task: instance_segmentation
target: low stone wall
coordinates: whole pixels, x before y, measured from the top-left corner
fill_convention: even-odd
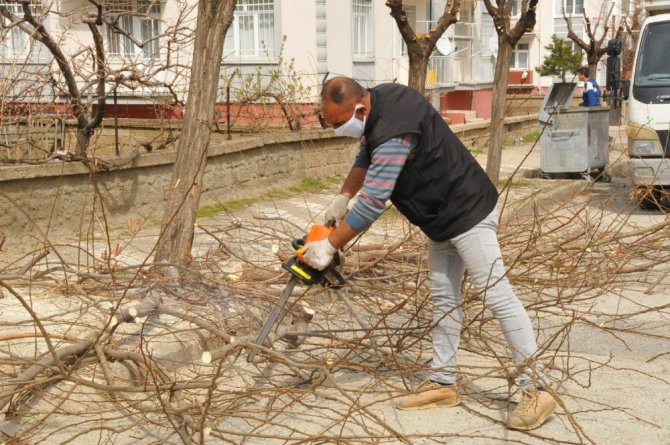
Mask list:
[[[81,163],[54,162],[40,165],[20,165],[0,167],[0,232],[7,236],[3,250],[11,249],[12,244],[28,237],[43,238],[44,233],[88,234],[92,231],[102,233],[105,219],[109,227],[116,228],[127,225],[131,219],[143,218],[155,223],[159,223],[170,182],[175,154],[174,149],[141,154],[133,163],[116,170],[92,173]],[[255,137],[242,137],[229,141],[213,141],[210,147],[201,200],[202,205],[218,203],[233,199],[257,196],[269,190],[293,185],[308,177],[325,177],[348,172],[358,147],[351,139],[334,138],[331,131],[314,130],[300,133],[285,133]]]
[[[3,250],[10,249],[12,245],[27,237],[43,238],[43,234],[78,233],[84,235],[93,232],[103,233],[103,220],[111,228],[126,226],[131,219],[142,218],[158,224],[162,215],[165,198],[170,184],[175,152],[171,149],[154,151],[142,154],[131,163],[115,170],[91,173],[83,164],[74,162],[54,162],[38,165],[16,165],[0,167],[0,233],[7,237]],[[335,138],[331,130],[308,130],[292,133],[284,131],[266,135],[238,137],[228,142],[218,135],[212,139],[206,170],[201,205],[219,203],[234,199],[259,196],[269,190],[287,187],[309,177],[322,178],[348,172],[359,145],[350,139]],[[451,128],[472,148],[489,137],[488,122],[474,124],[456,125]],[[537,116],[510,117],[506,121],[506,138],[512,138],[538,130]]]
[[[532,95],[518,94],[520,95],[508,95],[507,100],[507,111],[506,115],[513,116],[529,115],[538,114],[543,103],[545,96],[544,94]],[[581,93],[574,95],[570,102],[570,107],[578,107],[581,102],[582,102]]]
[[[490,137],[490,121],[475,122],[452,126],[452,129],[469,149],[487,148]],[[533,114],[520,116],[510,116],[505,119],[504,138],[504,142],[510,142],[514,139],[536,131],[540,130],[537,113]]]

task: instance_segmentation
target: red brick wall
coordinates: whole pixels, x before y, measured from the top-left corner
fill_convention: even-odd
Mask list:
[[[452,110],[470,110],[471,105],[472,97],[471,91],[452,91],[443,94],[440,98],[440,109],[444,112]]]
[[[232,125],[253,126],[288,126],[284,113],[278,104],[230,104],[230,116]],[[105,118],[114,118],[116,112],[119,118],[142,119],[155,119],[178,120],[183,119],[183,109],[178,106],[160,106],[145,104],[118,104],[118,111],[115,111],[115,106],[111,103],[107,103],[105,110]],[[312,104],[299,104],[292,106],[292,111],[298,118],[303,127],[321,127],[315,111],[318,105]],[[226,123],[228,114],[228,107],[224,104],[217,104],[215,110],[218,122]]]
[[[177,105],[162,105],[140,104],[118,104],[115,106],[111,100],[106,103],[105,108],[104,117],[110,119],[118,115],[118,118],[141,119],[177,120],[183,119],[183,112],[181,107]]]
[[[440,99],[440,105],[442,113],[452,118],[452,124],[463,123],[459,121],[464,118],[461,113],[460,118],[451,111],[462,110],[471,110],[475,111],[478,118],[491,118],[492,87],[478,90],[467,90],[453,91],[443,94]]]
[[[527,74],[526,79],[522,81],[521,78],[523,74],[524,70],[519,71],[517,70],[513,70],[509,72],[508,85],[512,85],[516,86],[521,85],[531,87],[533,87],[532,82],[533,84],[533,70],[526,70]]]
[[[477,117],[487,119],[491,117],[492,91],[492,87],[484,89],[473,91],[473,108],[476,112]]]

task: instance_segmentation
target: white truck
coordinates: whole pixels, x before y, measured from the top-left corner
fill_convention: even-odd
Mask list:
[[[647,209],[658,208],[670,208],[670,36],[670,0],[652,1],[645,2],[647,17],[642,26],[636,49],[628,100],[628,109],[626,127],[626,133],[628,140],[629,174],[639,192],[640,206]]]

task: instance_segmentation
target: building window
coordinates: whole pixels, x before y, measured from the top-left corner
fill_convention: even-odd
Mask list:
[[[0,22],[3,25],[0,29],[0,55],[9,59],[29,58],[34,59],[39,57],[39,53],[43,53],[46,50],[40,42],[34,40],[16,25],[8,29],[4,27],[10,24],[10,20],[0,15]],[[11,3],[7,0],[0,0],[0,6],[4,6],[10,12],[20,18],[23,17],[23,12],[22,5],[18,3]],[[38,17],[40,10],[40,4],[32,4],[30,9],[34,15]]]
[[[562,17],[564,10],[566,14],[572,14],[579,15],[583,14],[584,8],[584,0],[556,0],[556,14]]]
[[[512,51],[512,55],[510,61],[510,69],[519,70],[528,69],[529,63],[529,43],[518,43]]]
[[[157,0],[130,0],[122,2],[112,3],[107,8],[114,21],[114,26],[107,25],[106,29],[109,55],[113,57],[130,57],[155,58],[159,56],[160,48],[160,42],[158,37],[160,33],[160,25],[161,3]],[[143,46],[136,45],[134,41],[143,42]]]
[[[574,53],[582,53],[583,49],[582,48],[578,43],[573,41],[570,39],[564,41],[571,45],[573,54]]]
[[[352,26],[353,30],[353,59],[369,59],[373,57],[373,30],[372,21],[373,17],[372,12],[372,0],[353,0],[352,4],[353,8]]]
[[[235,18],[226,36],[224,44],[224,57],[249,58],[258,58],[263,57],[274,58],[276,54],[275,21],[275,0],[238,0],[235,10]]]

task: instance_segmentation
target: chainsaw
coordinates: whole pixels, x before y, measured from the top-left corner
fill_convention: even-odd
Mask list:
[[[340,286],[344,284],[344,279],[338,269],[342,262],[339,252],[336,252],[330,264],[322,270],[317,270],[304,263],[303,250],[309,243],[326,239],[334,229],[334,221],[330,221],[325,225],[314,225],[307,236],[293,240],[292,245],[297,254],[281,265],[291,275],[290,279],[270,313],[264,322],[254,344],[263,345],[273,328],[280,323],[288,311],[286,304],[296,284],[300,282],[308,286],[317,284],[327,287]],[[256,355],[256,351],[251,351],[247,357],[247,362],[253,361]]]

